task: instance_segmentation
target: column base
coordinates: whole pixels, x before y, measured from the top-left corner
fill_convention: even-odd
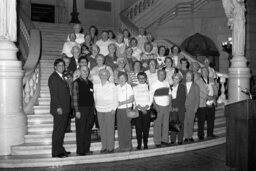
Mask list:
[[[20,144],[24,143],[24,136],[26,133],[26,116],[23,111],[23,103],[22,92],[23,94],[22,81],[24,73],[22,69],[22,63],[17,60],[16,52],[17,54],[17,49],[14,43],[10,41],[6,40],[0,40],[0,95],[1,93],[0,100],[0,155],[11,155],[11,146]]]
[[[236,67],[238,68],[229,68],[229,72],[228,87],[228,104],[244,100],[249,99],[249,95],[241,91],[246,89],[250,90],[250,79],[251,75],[250,73],[250,69],[245,67],[246,68],[242,68]]]

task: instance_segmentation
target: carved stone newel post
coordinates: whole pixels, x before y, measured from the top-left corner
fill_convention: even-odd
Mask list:
[[[12,145],[20,144],[24,142],[24,135],[26,132],[26,117],[23,111],[22,96],[22,78],[24,73],[22,69],[22,66],[21,62],[17,60],[16,54],[18,50],[14,43],[17,39],[17,25],[16,4],[16,0],[0,0],[0,95],[0,155],[8,155],[12,152],[10,150]]]
[[[249,96],[241,91],[246,89],[250,90],[250,70],[247,66],[247,60],[244,55],[245,53],[245,13],[246,9],[245,8],[245,4],[244,0],[222,0],[223,6],[225,10],[226,15],[228,19],[228,24],[232,30],[232,55],[233,57],[231,61],[231,67],[229,68],[229,72],[228,99],[228,103],[231,103],[244,100],[249,98]]]

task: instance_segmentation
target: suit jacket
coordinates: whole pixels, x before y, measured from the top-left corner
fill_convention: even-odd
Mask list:
[[[195,111],[198,109],[200,102],[200,89],[198,85],[194,82],[193,81],[190,89],[189,92],[187,91],[186,82],[185,85],[187,95],[186,96],[186,100],[185,104],[186,110]]]
[[[66,114],[70,112],[71,99],[68,85],[64,79],[60,77],[58,73],[55,70],[51,75],[48,80],[48,87],[49,85],[51,99],[50,104],[50,113],[53,115],[57,114],[57,108],[62,108],[63,112],[63,114]]]
[[[68,71],[69,69],[73,74],[74,72],[77,68],[77,66],[76,61],[74,57],[72,57],[70,61],[70,63],[68,67]]]
[[[186,94],[186,90],[184,85],[183,84],[179,84],[178,87],[177,92],[176,99],[173,99],[172,102],[172,107],[178,108],[178,112],[180,113],[181,112],[185,112],[185,106]]]

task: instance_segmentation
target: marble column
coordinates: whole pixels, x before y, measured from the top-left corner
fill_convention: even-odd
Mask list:
[[[244,94],[244,90],[250,90],[250,70],[247,65],[247,60],[245,57],[245,10],[246,12],[245,5],[245,0],[222,0],[223,6],[225,10],[225,13],[228,19],[228,25],[232,31],[232,52],[231,67],[229,68],[228,91],[228,103],[233,103],[235,102],[244,100],[249,98],[249,97],[245,92]]]
[[[17,39],[17,25],[16,4],[16,0],[0,0],[0,95],[0,155],[7,155],[11,154],[11,146],[19,144],[24,143],[24,135],[26,132],[26,117],[23,111],[22,88],[22,80],[24,73],[22,69],[22,63],[17,60],[17,56],[16,54],[18,50],[14,43]]]

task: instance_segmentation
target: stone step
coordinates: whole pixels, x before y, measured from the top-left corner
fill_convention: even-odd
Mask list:
[[[48,124],[53,122],[53,118],[51,114],[47,114],[45,113],[46,114],[31,115],[27,115],[27,120],[28,124],[30,124],[31,127],[34,124]],[[222,118],[224,117],[224,113],[222,112],[216,112],[215,114],[215,118],[218,119],[218,118]]]
[[[28,133],[33,133],[33,134],[37,133],[40,134],[44,134],[48,132],[52,132],[53,128],[53,124],[51,123],[47,124],[35,124],[32,126],[27,128]],[[215,124],[217,125],[220,124],[224,124],[226,123],[226,119],[224,118],[219,118],[215,120]],[[71,122],[71,130],[75,130],[74,131],[76,130],[74,121],[72,124]],[[193,127],[196,129],[197,129],[197,124]]]
[[[149,150],[135,150],[128,152],[118,152],[118,150],[114,153],[105,154],[101,154],[95,151],[93,155],[78,156],[73,152],[70,157],[66,158],[52,158],[50,154],[31,155],[17,156],[14,155],[6,157],[7,156],[0,156],[0,168],[9,168],[40,167],[54,167],[58,168],[59,166],[79,164],[94,163],[116,161],[136,159],[155,156],[178,153],[200,149],[214,146],[222,144],[226,142],[225,134],[220,134],[220,137],[216,139],[211,139],[203,141],[192,143],[180,145],[176,145],[168,147],[158,148],[154,148],[154,146],[149,146]]]
[[[48,144],[47,143],[51,144],[52,132],[47,132],[43,134],[32,133],[34,134],[29,134],[25,136],[25,143],[40,143],[44,142],[44,144]],[[75,130],[72,130],[72,133],[67,133],[65,134],[65,138],[64,140],[65,142],[74,141],[76,140],[76,137]],[[215,129],[217,129],[221,127],[225,127],[225,124],[227,123],[221,122],[215,124]],[[151,126],[149,131],[149,135],[152,136],[153,136],[154,131],[153,130],[153,126]],[[136,138],[136,131],[134,127],[133,126],[132,132],[133,138]],[[194,130],[195,136],[197,132],[197,126],[195,126]],[[115,138],[118,138],[117,130],[115,130]],[[93,128],[93,130],[97,130],[97,128]],[[197,125],[196,123],[195,125]]]
[[[14,146],[12,148],[12,155],[24,155],[49,154],[51,153],[51,144],[48,143],[50,142],[43,142],[39,143],[26,143],[22,145]],[[65,142],[64,145],[65,149],[73,153],[76,152],[76,142],[74,141],[70,142]],[[90,150],[93,151],[100,151],[101,149],[101,142],[94,142],[90,144],[92,145],[91,146]],[[225,127],[221,127],[215,129],[214,133],[218,136],[225,134],[226,130],[226,128]],[[149,137],[148,140],[148,145],[150,146],[154,146],[153,137]],[[132,139],[132,146],[135,147],[137,146],[137,141],[136,139]],[[198,139],[196,133],[195,135],[194,133],[193,137],[195,140],[196,142]],[[118,142],[119,141],[115,140],[115,148],[118,148]],[[207,133],[206,129],[205,131],[205,135]]]

